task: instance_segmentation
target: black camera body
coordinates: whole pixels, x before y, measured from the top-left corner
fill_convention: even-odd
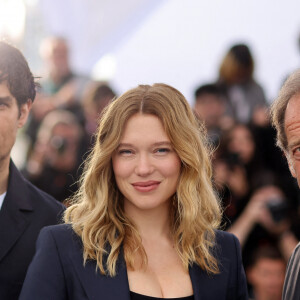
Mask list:
[[[68,141],[64,138],[60,136],[53,136],[50,141],[51,146],[61,155],[62,154],[66,151],[68,145]]]
[[[287,218],[288,212],[288,206],[285,198],[281,197],[271,197],[267,202],[267,206],[270,213],[272,217],[273,221],[277,223]]]

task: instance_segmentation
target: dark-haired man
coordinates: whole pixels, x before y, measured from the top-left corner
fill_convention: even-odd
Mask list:
[[[233,124],[233,120],[230,116],[227,105],[224,98],[221,93],[217,85],[213,84],[207,84],[203,85],[196,89],[195,96],[194,111],[198,119],[199,119],[205,124],[210,142],[215,146],[218,146],[221,135],[225,129],[229,127]]]
[[[273,103],[271,112],[273,124],[276,128],[277,132],[277,144],[283,151],[287,159],[292,176],[296,178],[298,182],[298,186],[300,187],[300,69],[289,76],[281,89],[278,97]],[[283,293],[283,300],[293,300],[300,299],[300,242],[295,249],[289,261],[285,281]]]
[[[10,157],[11,150],[15,142],[18,129],[22,127],[26,121],[33,101],[35,97],[35,82],[27,63],[24,57],[20,51],[12,46],[4,42],[0,42],[0,299],[17,300],[26,274],[27,268],[34,254],[35,248],[35,242],[41,228],[47,225],[58,223],[64,207],[50,196],[35,187],[23,178],[15,166]]]
[[[251,285],[252,289],[250,295],[253,295],[249,298],[252,300],[256,299],[263,300],[281,300],[285,273],[286,264],[284,259],[278,249],[270,245],[265,245],[263,246],[259,246],[255,251],[252,256],[251,262],[246,271],[248,281]]]

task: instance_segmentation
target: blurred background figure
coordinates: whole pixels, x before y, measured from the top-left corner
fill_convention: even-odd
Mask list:
[[[40,48],[40,54],[44,62],[44,69],[45,73],[40,82],[41,87],[38,94],[37,101],[33,107],[30,122],[26,132],[29,136],[33,145],[35,142],[36,134],[40,123],[49,112],[57,108],[62,108],[73,112],[76,116],[79,122],[83,123],[84,118],[81,107],[81,103],[84,90],[89,80],[87,77],[73,73],[69,63],[70,50],[67,42],[64,38],[53,36],[54,37],[49,37],[42,41]]]
[[[233,121],[231,117],[226,114],[226,105],[225,100],[222,95],[217,85],[213,84],[207,84],[203,85],[196,89],[195,94],[194,111],[198,119],[204,122],[210,141],[214,146],[218,146],[222,132],[232,125]]]
[[[85,126],[84,124],[85,133],[89,136],[91,141],[93,136],[96,131],[98,124],[98,120],[103,110],[113,99],[116,95],[112,89],[107,83],[103,82],[93,82],[87,86],[86,92],[82,102],[83,112],[84,112]]]
[[[251,300],[281,300],[283,286],[286,266],[286,262],[280,253],[275,247],[267,246],[260,246],[255,252],[252,256],[251,262],[248,267],[246,271],[247,277],[249,282],[251,286],[249,295]]]
[[[297,192],[293,191],[294,187],[294,182],[289,175],[284,181],[281,176],[286,176],[286,172],[282,174],[268,167],[262,155],[261,149],[258,145],[256,137],[253,132],[252,127],[240,123],[236,123],[228,130],[223,133],[221,141],[214,158],[214,172],[215,184],[219,194],[223,202],[224,212],[223,220],[224,228],[233,233],[238,237],[242,247],[244,264],[246,269],[250,263],[250,258],[255,250],[260,246],[267,245],[280,249],[282,255],[287,262],[291,253],[297,242],[299,231],[297,228],[299,223]]]
[[[78,121],[75,115],[68,111],[62,110],[55,110],[47,114],[43,120],[37,134],[36,142],[28,159],[24,172],[25,176],[38,187],[52,195],[58,200],[62,202],[77,190],[77,181],[80,175],[81,171],[80,167],[84,154],[87,150],[87,143],[84,135],[82,126]]]
[[[234,221],[235,217],[242,211],[248,200],[250,195],[257,186],[260,178],[269,176],[269,172],[266,169],[257,149],[256,141],[250,128],[246,125],[236,123],[229,129],[223,133],[220,145],[215,156],[214,163],[215,181],[217,185],[218,189],[222,196],[224,203],[227,217],[229,217],[230,221]]]
[[[267,105],[263,89],[253,78],[254,66],[254,61],[252,55],[248,46],[244,44],[237,44],[232,46],[226,54],[220,66],[219,73],[219,78],[217,83],[227,101],[227,109],[234,119],[242,123],[248,123],[254,118],[252,117],[265,109]]]
[[[272,245],[278,247],[286,261],[288,260],[297,242],[297,238],[292,230],[292,226],[290,216],[292,210],[282,190],[275,185],[268,184],[254,190],[247,202],[245,207],[227,230],[231,232],[237,236],[243,248],[244,262],[246,266],[249,264],[249,259],[256,248],[261,245]]]

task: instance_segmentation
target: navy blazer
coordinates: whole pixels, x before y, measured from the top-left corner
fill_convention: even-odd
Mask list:
[[[9,178],[7,192],[0,211],[0,299],[7,299],[11,300],[18,299],[27,270],[35,252],[36,241],[41,228],[48,225],[57,224],[64,208],[64,206],[49,195],[36,188],[22,176],[11,160],[9,171]]]
[[[96,262],[93,260],[88,261],[84,267],[83,263],[82,246],[81,239],[75,234],[70,225],[64,224],[62,225],[45,227],[41,232],[37,242],[37,249],[36,254],[29,268],[19,300],[43,299],[60,300],[66,299],[79,300],[89,299],[106,300],[130,300],[130,294],[126,266],[122,252],[119,256],[117,264],[117,275],[113,277],[102,275],[96,269]],[[240,248],[238,240],[232,234],[224,232],[217,231],[217,247],[216,251],[220,264],[220,274],[214,275],[209,275],[198,266],[194,265],[189,269],[195,300],[248,299],[246,281],[244,270],[242,265]]]

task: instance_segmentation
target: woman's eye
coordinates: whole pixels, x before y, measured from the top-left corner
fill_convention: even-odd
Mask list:
[[[157,153],[166,153],[170,152],[170,149],[168,148],[160,148],[155,151]]]
[[[119,149],[119,154],[124,155],[128,155],[132,154],[132,151],[127,149],[121,149],[120,151]]]

